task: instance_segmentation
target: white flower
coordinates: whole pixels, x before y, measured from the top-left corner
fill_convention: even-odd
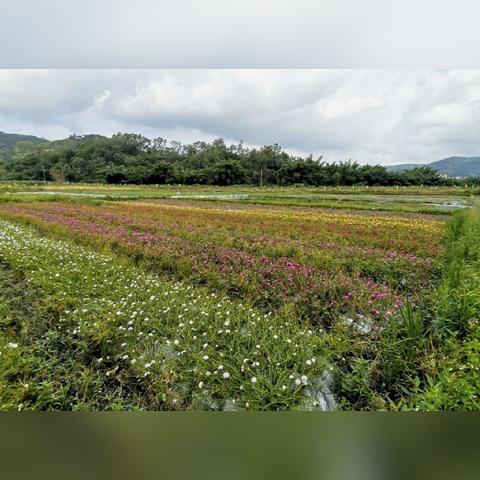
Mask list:
[[[7,344],[7,347],[10,348],[18,348],[18,343],[11,342]]]
[[[306,365],[310,366],[311,364],[312,366],[312,362],[310,359],[306,361]]]
[[[204,355],[202,358],[204,359],[202,360],[208,360],[209,358],[209,356],[208,355]]]
[[[295,383],[297,386],[301,385],[302,381],[301,380],[297,378],[295,381]]]
[[[252,377],[251,380],[252,383],[256,383],[257,382],[257,378],[256,377]]]
[[[223,374],[223,378],[228,379],[230,377],[230,373],[228,372],[224,372]]]
[[[175,339],[173,343],[176,345],[180,344],[179,343],[179,340],[177,339]]]
[[[218,370],[223,370],[224,368],[224,366],[223,365],[219,365],[218,368]]]
[[[287,388],[286,385],[282,385],[282,390],[285,390]]]
[[[121,347],[123,347],[127,346],[127,343],[125,342],[121,344]]]
[[[308,377],[306,375],[302,375],[301,379],[302,383],[306,385],[307,383]]]
[[[198,384],[198,386],[200,389],[203,388],[204,382],[202,381],[201,380]]]

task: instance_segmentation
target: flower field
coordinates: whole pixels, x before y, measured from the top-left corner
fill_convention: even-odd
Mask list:
[[[439,285],[445,285],[446,221],[438,216],[253,207],[236,209],[202,206],[81,200],[5,203],[0,205],[0,405],[2,409],[144,409],[167,410],[204,409],[223,410],[246,409],[413,409],[419,405],[422,389],[439,369],[439,333],[433,333],[434,320],[446,307],[438,298]]]
[[[409,218],[381,215],[368,215],[272,210],[253,210],[223,211],[218,209],[181,206],[138,204],[119,204],[94,206],[63,203],[27,203],[20,205],[0,207],[0,212],[8,217],[35,222],[47,228],[58,228],[78,239],[109,246],[132,257],[145,259],[155,269],[198,284],[204,284],[238,298],[248,299],[256,306],[267,309],[289,306],[301,317],[309,319],[315,324],[329,323],[340,314],[348,314],[383,318],[392,316],[401,307],[404,295],[415,296],[420,288],[428,290],[435,273],[435,260],[441,252],[442,222],[419,217]]]
[[[0,225],[0,254],[3,262],[23,275],[24,286],[43,299],[36,308],[43,310],[42,325],[27,317],[19,326],[12,314],[2,318],[3,336],[0,347],[3,378],[8,377],[11,383],[10,388],[0,390],[0,400],[4,408],[28,409],[33,401],[42,408],[86,408],[102,409],[123,408],[176,409],[196,408],[283,408],[314,404],[324,398],[305,388],[309,380],[328,375],[322,355],[322,341],[313,331],[285,321],[278,316],[264,314],[253,309],[181,283],[165,282],[134,267],[114,261],[111,257],[60,241],[40,237],[30,230],[1,220]],[[32,366],[24,358],[31,347],[36,350]],[[12,396],[22,401],[12,406]],[[41,342],[30,344],[35,338]]]

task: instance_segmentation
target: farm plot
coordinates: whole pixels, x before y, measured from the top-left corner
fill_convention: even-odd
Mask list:
[[[80,246],[41,237],[29,229],[0,219],[0,258],[9,271],[11,288],[21,282],[23,289],[31,293],[23,298],[23,305],[34,313],[22,312],[15,303],[18,289],[6,298],[6,288],[1,290],[0,371],[0,404],[2,408],[29,409],[35,408],[86,409],[244,409],[325,408],[332,399],[324,394],[330,375],[323,352],[322,339],[309,328],[301,327],[278,316],[266,314],[216,295],[181,283],[165,282],[132,266]],[[321,382],[322,391],[317,391],[315,382]]]
[[[30,202],[0,205],[0,260],[6,281],[0,291],[0,310],[3,314],[0,347],[2,356],[0,402],[3,408],[36,409],[352,409],[401,408],[408,393],[418,387],[418,378],[424,378],[431,362],[427,338],[413,328],[416,311],[427,311],[441,270],[445,224],[437,217],[293,210],[269,208],[227,211],[209,207],[130,203]],[[15,306],[19,296],[7,286],[17,285],[23,296],[21,309]]]
[[[436,259],[441,252],[442,222],[423,217],[409,217],[272,210],[221,211],[217,209],[182,206],[135,204],[84,205],[68,203],[27,203],[0,207],[0,214],[14,219],[37,223],[45,229],[103,247],[107,246],[148,263],[154,269],[197,284],[205,284],[214,289],[228,293],[231,297],[251,301],[254,305],[268,310],[286,307],[293,309],[296,315],[318,324],[328,324],[341,314],[366,316],[377,319],[390,317],[401,307],[406,296],[418,300],[419,292],[428,292],[436,273]]]

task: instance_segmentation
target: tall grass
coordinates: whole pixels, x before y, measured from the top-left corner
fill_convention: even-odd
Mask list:
[[[438,338],[438,351],[435,356],[432,374],[427,377],[427,386],[413,401],[417,408],[428,409],[478,410],[480,406],[480,331],[479,323],[480,313],[480,210],[477,205],[475,209],[460,212],[448,223],[446,240],[447,246],[443,279],[436,292],[434,307],[434,328]]]

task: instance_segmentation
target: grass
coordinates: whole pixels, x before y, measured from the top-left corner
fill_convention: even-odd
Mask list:
[[[478,410],[480,406],[480,299],[480,246],[478,241],[480,233],[480,211],[475,209],[457,215],[447,226],[447,237],[448,247],[445,257],[444,275],[435,295],[433,328],[436,335],[441,337],[434,363],[434,373],[428,377],[426,388],[420,390],[411,403],[420,409]]]
[[[234,186],[229,187],[161,185],[149,186],[83,184],[66,184],[18,182],[14,183],[0,183],[0,198],[4,201],[24,201],[33,198],[46,201],[63,199],[116,200],[157,200],[180,199],[184,202],[217,202],[221,204],[263,205],[317,208],[347,209],[394,212],[421,213],[440,215],[449,215],[456,209],[443,204],[457,203],[468,206],[472,203],[472,196],[478,194],[478,188],[470,187],[369,187],[363,186],[341,187],[268,187]]]

